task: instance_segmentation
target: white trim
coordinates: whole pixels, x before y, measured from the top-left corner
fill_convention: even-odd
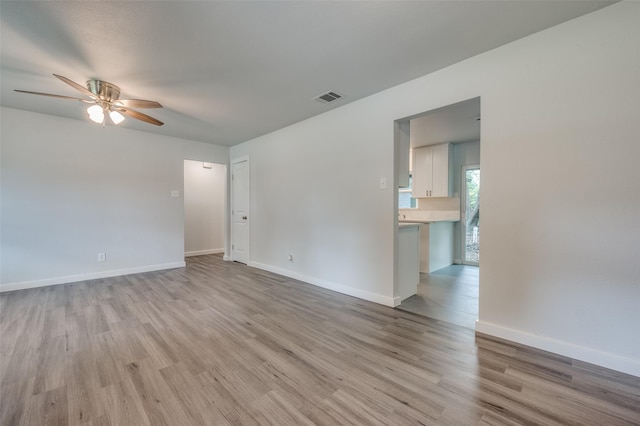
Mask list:
[[[230,170],[231,168],[229,164],[225,164],[225,179],[224,202],[224,233],[224,252],[223,259],[229,255],[230,245],[230,207],[229,209],[230,201],[230,186],[231,180],[230,178],[231,174]]]
[[[250,156],[248,155],[243,155],[245,156],[240,156],[232,159],[230,160],[230,164],[240,163],[241,162],[250,160]]]
[[[251,261],[248,266],[253,267],[291,278],[323,288],[372,302],[391,307],[397,306],[398,303],[395,298],[354,288],[340,284],[301,274],[289,270]]]
[[[144,266],[124,269],[104,271],[91,273],[74,275],[22,282],[4,284],[0,284],[0,292],[4,292],[55,285],[97,279],[147,272],[185,267],[186,263],[184,261],[161,264]]]
[[[189,257],[196,256],[213,254],[224,253],[224,248],[219,248],[217,249],[203,250],[199,250],[195,251],[185,252],[184,257]]]
[[[232,256],[224,255],[223,258],[224,261],[232,261],[234,260],[230,257]]]
[[[478,320],[476,323],[476,332],[482,333],[547,351],[564,356],[621,372],[635,376],[640,377],[640,359],[629,358],[598,350],[547,337],[536,335],[529,333]]]
[[[246,223],[248,230],[248,239],[246,252],[247,254],[247,265],[250,261],[251,249],[251,220],[252,216],[251,205],[251,178],[250,155],[245,155],[230,160],[229,174],[231,178],[229,182],[230,203],[227,209],[230,218],[229,225],[229,230],[230,242],[229,259],[224,259],[235,261],[234,254],[234,220],[233,215],[231,212],[234,207],[234,201],[233,166],[238,163],[247,162],[248,194],[248,219]]]

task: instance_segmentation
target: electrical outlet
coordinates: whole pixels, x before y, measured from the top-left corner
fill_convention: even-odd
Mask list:
[[[293,262],[294,258],[293,254],[291,252],[288,256],[288,261]]]
[[[98,253],[97,260],[100,262],[105,262],[106,260],[106,253]]]

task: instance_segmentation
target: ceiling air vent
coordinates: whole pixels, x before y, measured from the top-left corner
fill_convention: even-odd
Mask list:
[[[313,100],[317,100],[318,102],[325,103],[330,103],[339,99],[343,97],[343,96],[334,91],[330,91],[313,98]]]

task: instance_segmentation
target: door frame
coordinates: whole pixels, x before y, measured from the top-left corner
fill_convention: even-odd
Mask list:
[[[461,226],[460,230],[461,252],[461,265],[479,266],[479,262],[467,261],[466,258],[466,234],[467,230],[466,221],[466,202],[467,198],[466,177],[466,170],[481,170],[480,164],[461,165],[460,185],[461,205]]]
[[[230,201],[228,210],[230,221],[229,219],[230,229],[230,240],[229,259],[227,260],[235,261],[234,254],[234,232],[235,227],[234,220],[234,204],[235,199],[233,178],[233,166],[238,163],[247,162],[247,177],[248,181],[247,188],[247,210],[250,213],[246,222],[247,230],[247,246],[246,250],[247,258],[247,266],[250,262],[251,232],[251,183],[250,160],[249,156],[242,156],[232,159],[230,162],[229,172],[230,192]]]

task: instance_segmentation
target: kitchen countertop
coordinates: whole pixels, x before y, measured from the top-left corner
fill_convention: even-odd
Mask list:
[[[418,227],[422,225],[423,223],[418,222],[414,221],[408,222],[410,221],[400,221],[398,225],[400,228],[409,227],[414,227],[412,226]]]
[[[447,210],[433,211],[410,209],[400,209],[398,212],[398,218],[400,222],[422,223],[445,222],[455,222],[460,221],[461,215],[459,210]]]

